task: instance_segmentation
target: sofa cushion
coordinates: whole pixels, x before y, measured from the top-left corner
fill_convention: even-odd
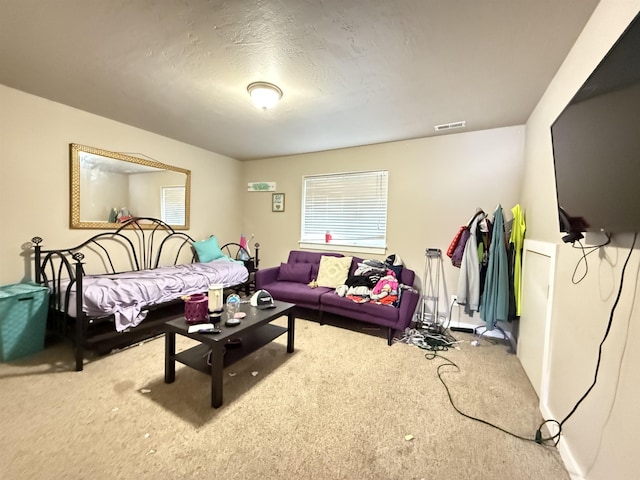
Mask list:
[[[320,300],[321,304],[320,310],[371,323],[386,326],[393,326],[397,324],[399,317],[399,308],[388,305],[377,304],[373,302],[361,303],[357,303],[346,297],[341,297],[334,292],[330,292],[323,295]]]
[[[343,255],[339,253],[327,252],[326,253],[318,252],[294,250],[291,250],[289,254],[287,262],[288,264],[305,263],[311,264],[311,279],[316,279],[318,274],[318,267],[322,256],[326,256],[343,257]]]
[[[352,257],[341,257],[327,256],[323,255],[321,258],[318,270],[317,282],[318,286],[334,288],[345,283],[348,276],[350,267],[351,267]]]
[[[352,257],[352,261],[351,266],[349,272],[349,276],[353,276],[358,267],[358,264],[363,262],[363,258],[355,257],[356,256]]]
[[[311,274],[312,264],[308,263],[297,263],[291,264],[285,263],[281,263],[278,273],[277,281],[287,281],[308,284],[311,279]]]
[[[320,309],[320,297],[324,294],[332,292],[332,289],[322,287],[312,288],[307,285],[302,283],[283,281],[276,281],[271,283],[260,286],[271,294],[274,299],[287,302],[294,303],[298,306],[306,308],[316,309]]]

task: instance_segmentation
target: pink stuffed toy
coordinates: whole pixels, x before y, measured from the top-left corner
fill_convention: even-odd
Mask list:
[[[386,275],[379,280],[376,284],[372,291],[371,299],[377,300],[382,298],[390,294],[397,295],[398,285],[398,281],[394,275]]]

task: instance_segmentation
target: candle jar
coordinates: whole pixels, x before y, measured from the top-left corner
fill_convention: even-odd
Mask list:
[[[207,297],[203,294],[194,294],[189,296],[185,297],[185,321],[189,324],[203,323],[208,321],[207,308]]]
[[[223,284],[210,284],[208,292],[208,306],[209,314],[212,319],[215,319],[220,317],[223,311]]]

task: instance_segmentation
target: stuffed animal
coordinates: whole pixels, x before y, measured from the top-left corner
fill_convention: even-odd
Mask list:
[[[382,277],[373,288],[371,298],[374,300],[378,300],[385,297],[390,294],[397,295],[398,286],[398,282],[395,276],[393,274]]]
[[[370,297],[371,297],[372,300],[379,300],[385,297],[391,293],[391,287],[389,284],[385,284],[381,288],[377,290],[377,293],[372,293]]]

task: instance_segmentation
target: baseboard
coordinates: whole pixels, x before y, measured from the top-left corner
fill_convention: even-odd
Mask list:
[[[582,471],[571,450],[570,445],[565,436],[561,436],[557,446],[558,451],[567,470],[572,480],[585,480],[584,472]],[[542,404],[542,401],[540,404],[540,411],[544,419],[552,419],[556,418],[547,406]],[[557,432],[557,427],[554,431],[553,427],[553,423],[548,424],[552,435]]]
[[[473,333],[471,334],[475,333],[475,328],[461,326],[457,326],[455,327],[449,327],[449,330],[458,332]]]
[[[451,323],[448,328],[452,331],[460,331],[470,333],[480,333],[484,336],[500,339],[504,339],[504,337],[499,330],[484,331],[485,326],[481,324],[477,324],[469,322],[457,321]],[[508,337],[509,341],[513,343],[513,337],[511,331],[505,331]]]

